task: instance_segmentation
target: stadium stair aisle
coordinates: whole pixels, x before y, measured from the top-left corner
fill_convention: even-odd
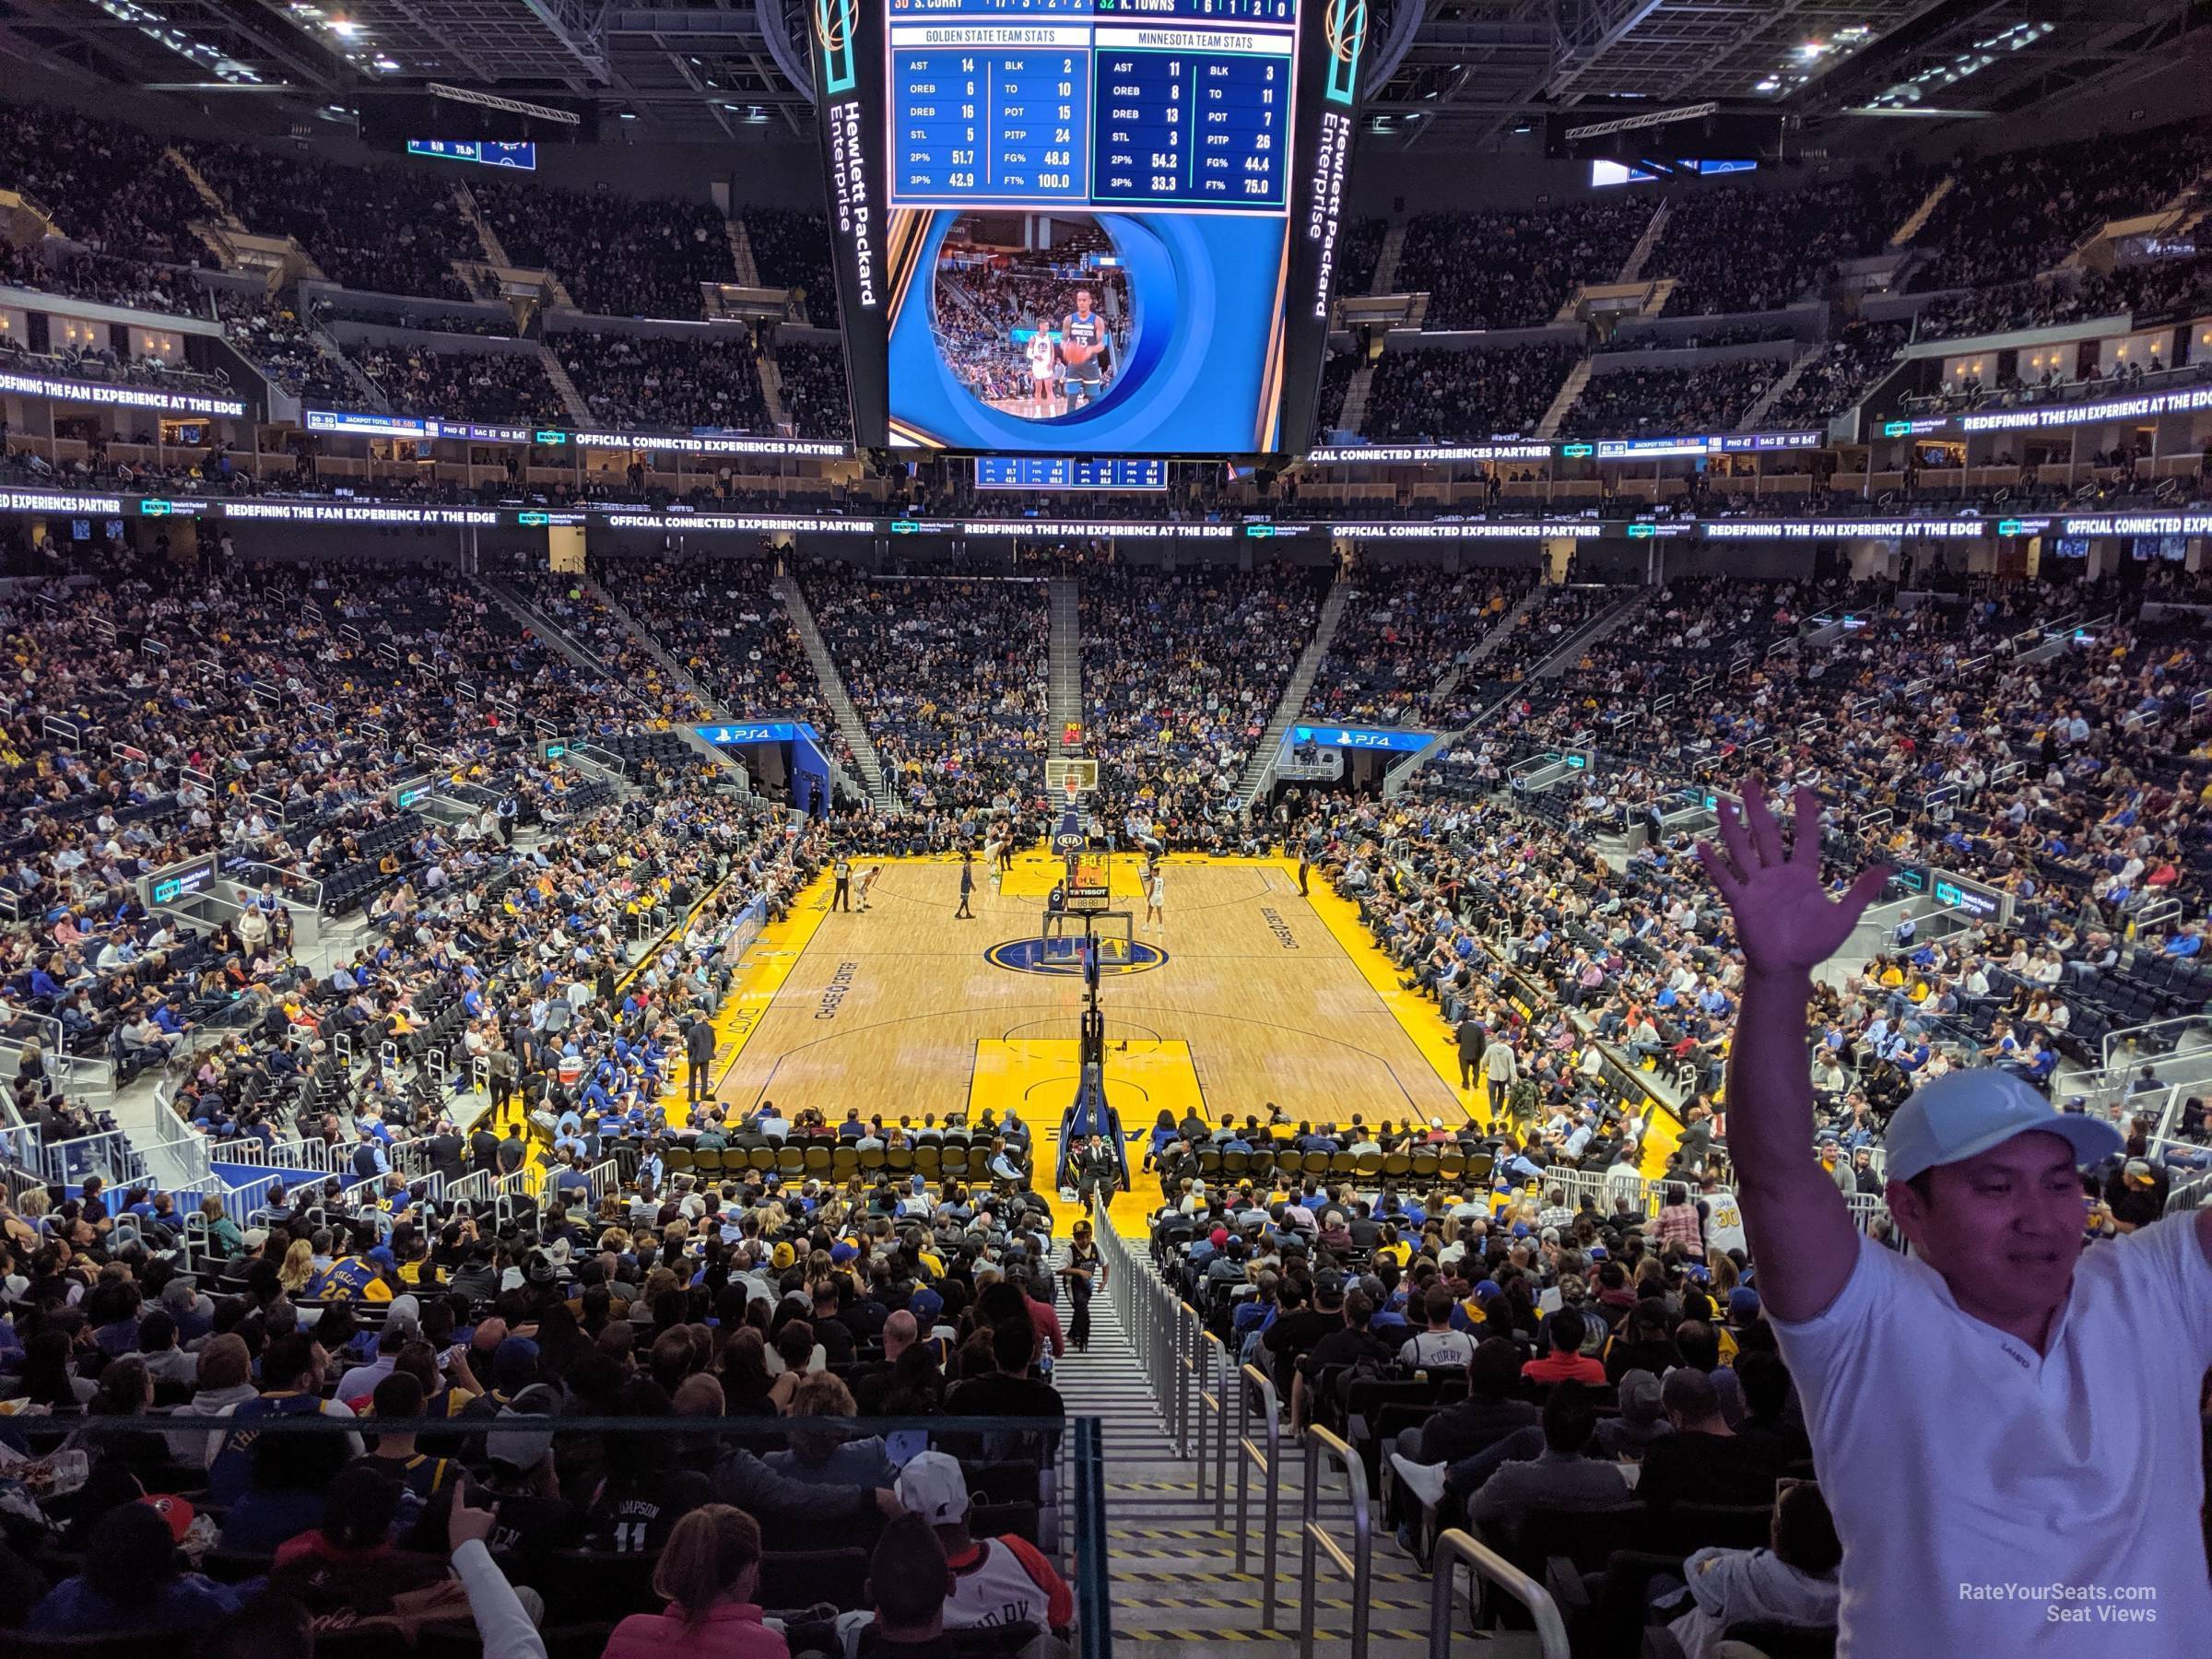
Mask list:
[[[1202,1493],[1197,1459],[1178,1456],[1164,1418],[1111,1295],[1093,1298],[1088,1352],[1070,1351],[1055,1367],[1053,1379],[1072,1416],[1096,1416],[1102,1420],[1111,1604],[1116,1651],[1152,1659],[1199,1659],[1230,1647],[1289,1653],[1297,1643],[1300,1611],[1299,1528],[1303,1453],[1286,1434],[1283,1449],[1275,1625],[1264,1627],[1264,1491],[1255,1473],[1251,1485],[1249,1572],[1236,1571],[1236,1428],[1232,1426],[1222,1521],[1217,1525],[1210,1439]],[[1369,1612],[1371,1659],[1416,1659],[1429,1651],[1429,1578],[1396,1547],[1382,1519],[1379,1499],[1374,1502],[1374,1550]],[[1318,1596],[1315,1627],[1322,1656],[1347,1651],[1351,1629],[1350,1586],[1317,1551]],[[1341,1476],[1325,1479],[1319,1514],[1348,1550],[1352,1523]],[[1141,1273],[1146,1242],[1141,1235],[1126,1241]]]

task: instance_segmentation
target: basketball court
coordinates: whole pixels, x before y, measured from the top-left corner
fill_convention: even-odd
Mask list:
[[[958,919],[959,861],[947,857],[855,861],[855,873],[881,862],[867,912],[832,912],[827,877],[809,886],[784,922],[771,925],[742,959],[735,990],[720,1015],[712,1088],[725,1111],[772,1099],[786,1116],[815,1108],[835,1122],[851,1107],[889,1119],[1014,1109],[1039,1136],[1038,1169],[1049,1171],[1059,1121],[1077,1093],[1086,976],[1063,919],[1046,922],[1047,897],[1067,870],[1063,858],[1037,850],[1020,855],[996,889],[979,856],[971,919]],[[1265,1117],[1272,1101],[1299,1120],[1465,1120],[1480,1093],[1458,1089],[1456,1054],[1433,1004],[1399,989],[1394,966],[1370,943],[1354,907],[1313,882],[1311,898],[1299,895],[1293,861],[1172,856],[1165,862],[1164,926],[1146,928],[1138,854],[1106,858],[1112,912],[1097,927],[1107,1098],[1138,1145],[1161,1112]],[[678,1097],[668,1101],[672,1121],[684,1121]]]

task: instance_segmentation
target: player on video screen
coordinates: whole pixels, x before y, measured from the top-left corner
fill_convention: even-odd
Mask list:
[[[1039,316],[1026,349],[1031,383],[1029,413],[1037,418],[1047,418],[1062,412],[1054,392],[1054,382],[1057,371],[1057,354],[1053,336],[1053,324],[1048,317]]]
[[[1060,351],[1066,364],[1065,388],[1069,410],[1080,408],[1100,395],[1103,389],[1103,355],[1107,339],[1106,322],[1093,311],[1094,296],[1089,288],[1079,288],[1075,295],[1075,309],[1060,324]]]

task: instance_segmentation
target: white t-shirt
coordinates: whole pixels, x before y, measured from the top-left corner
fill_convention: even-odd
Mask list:
[[[1802,1324],[1773,1323],[1800,1394],[1823,1488],[1843,1541],[1841,1659],[1984,1653],[2052,1659],[2202,1659],[2212,1613],[2199,1517],[2204,1493],[2197,1392],[2212,1355],[2212,1270],[2187,1214],[2096,1246],[2083,1255],[2045,1356],[1960,1311],[1940,1275],[1865,1238],[1847,1285],[1822,1314]]]

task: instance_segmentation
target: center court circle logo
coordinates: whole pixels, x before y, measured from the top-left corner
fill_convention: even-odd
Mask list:
[[[1080,978],[1084,970],[1080,954],[1074,948],[1074,942],[1030,937],[1002,942],[985,951],[986,960],[1009,971]],[[1168,953],[1146,942],[1107,941],[1113,947],[1100,962],[1101,974],[1132,974],[1157,969],[1168,960]],[[1114,954],[1125,948],[1127,955]]]

